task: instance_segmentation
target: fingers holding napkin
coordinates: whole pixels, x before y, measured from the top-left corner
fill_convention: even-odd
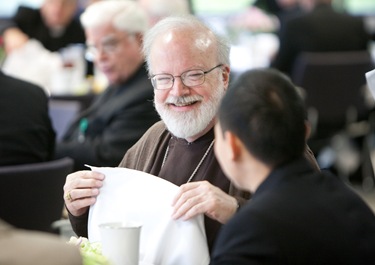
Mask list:
[[[106,175],[105,179],[96,203],[90,208],[88,224],[88,234],[90,242],[100,242],[100,237],[99,224],[110,222],[117,222],[134,221],[142,224],[140,243],[140,264],[158,264],[169,265],[176,264],[180,265],[201,264],[209,264],[209,255],[204,226],[204,221],[203,214],[186,221],[180,220],[173,220],[171,217],[173,209],[171,203],[179,187],[161,178],[139,171],[125,168],[91,167],[92,171],[97,171]]]

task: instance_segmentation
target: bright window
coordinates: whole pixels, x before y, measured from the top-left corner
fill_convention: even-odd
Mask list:
[[[23,5],[33,7],[37,7],[41,5],[42,0],[4,0],[0,1],[0,17],[9,17],[13,15],[16,12],[19,5]]]

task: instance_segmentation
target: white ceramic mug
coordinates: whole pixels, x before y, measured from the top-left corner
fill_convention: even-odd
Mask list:
[[[111,261],[113,265],[139,265],[139,250],[140,240],[141,224],[136,222],[113,222],[111,223],[104,223],[99,225],[101,237],[102,249],[103,255],[107,257]]]

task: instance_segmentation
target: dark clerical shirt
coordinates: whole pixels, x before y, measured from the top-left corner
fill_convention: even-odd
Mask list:
[[[213,129],[202,137],[191,143],[190,143],[183,139],[171,136],[168,142],[169,149],[163,167],[162,165],[166,153],[167,147],[161,148],[162,152],[158,152],[155,162],[150,173],[169,181],[179,186],[186,183],[208,149],[214,138],[214,132]],[[230,182],[221,169],[215,157],[213,147],[213,145],[191,181],[200,181],[205,180],[220,188],[228,194],[229,190]],[[210,250],[221,225],[220,223],[205,216],[205,226],[208,243]]]

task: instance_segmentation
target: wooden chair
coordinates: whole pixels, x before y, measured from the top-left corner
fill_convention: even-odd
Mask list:
[[[73,168],[73,160],[69,158],[64,158],[48,162],[0,167],[0,217],[9,223],[19,228],[49,232],[55,232],[50,225],[55,221],[61,219],[63,206],[64,202],[63,197],[63,187],[67,174],[71,173]]]

